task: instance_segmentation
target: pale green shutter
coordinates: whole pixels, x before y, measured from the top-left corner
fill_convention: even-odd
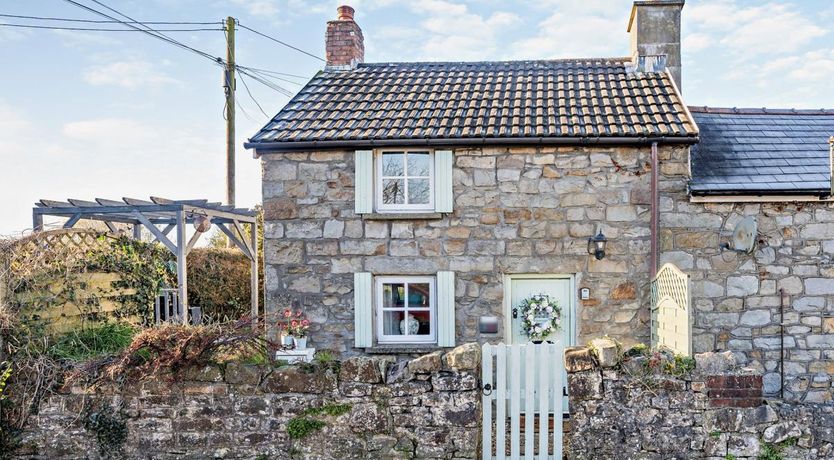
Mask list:
[[[435,212],[450,213],[453,211],[453,154],[451,150],[439,150],[434,153],[435,169]]]
[[[438,346],[445,347],[451,347],[455,346],[455,289],[454,272],[445,271],[437,272],[437,317],[438,339]]]
[[[372,339],[373,335],[372,330],[372,277],[371,273],[362,272],[354,274],[354,307],[355,347],[368,347],[372,346]]]
[[[354,179],[355,187],[355,214],[365,214],[373,212],[373,183],[374,179],[373,160],[373,152],[370,150],[357,150],[355,153],[355,175]]]

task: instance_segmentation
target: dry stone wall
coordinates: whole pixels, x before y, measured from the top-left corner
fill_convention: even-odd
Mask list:
[[[736,368],[733,355],[729,352],[696,355],[697,365],[693,373],[678,377],[660,371],[646,375],[642,371],[646,361],[611,362],[605,367],[599,365],[586,349],[568,350],[568,378],[570,398],[571,429],[565,436],[570,459],[597,459],[602,458],[639,459],[691,458],[720,460],[731,459],[810,459],[834,457],[834,406],[826,404],[782,402],[762,399],[761,375],[750,369]]]
[[[660,232],[661,262],[673,262],[692,277],[694,317],[694,351],[732,350],[740,361],[764,374],[765,393],[778,396],[781,388],[780,359],[784,355],[785,399],[831,403],[833,393],[831,376],[834,372],[834,203],[692,203],[682,187],[686,180],[686,165],[670,159],[662,167]],[[746,216],[756,216],[759,232],[755,251],[751,254],[722,251],[718,245],[728,241],[735,225]],[[784,331],[784,354],[782,349]]]
[[[477,327],[479,316],[503,316],[503,274],[577,274],[577,286],[591,288],[591,299],[582,301],[578,309],[578,341],[605,334],[630,342],[649,340],[648,261],[650,246],[650,147],[638,148],[579,148],[569,147],[457,149],[454,153],[454,212],[436,219],[387,221],[354,215],[354,169],[352,152],[338,151],[278,154],[263,156],[263,180],[267,308],[276,308],[276,296],[288,293],[312,319],[311,345],[353,354],[353,272],[365,271],[377,274],[433,274],[444,269],[456,272],[457,342],[498,340],[504,337],[503,320],[497,334],[480,336]],[[598,261],[587,254],[587,238],[600,228],[609,239],[606,258]],[[660,148],[664,156],[685,162],[688,147]]]
[[[477,384],[481,351],[476,344],[464,345],[443,355],[437,352],[397,366],[375,358],[356,357],[325,365],[293,365],[275,369],[231,363],[222,368],[214,366],[189,372],[177,383],[154,381],[127,387],[73,388],[71,393],[49,397],[24,434],[22,447],[16,454],[21,458],[65,459],[76,458],[137,458],[176,459],[232,458],[297,459],[438,458],[474,459],[478,450],[481,393]]]

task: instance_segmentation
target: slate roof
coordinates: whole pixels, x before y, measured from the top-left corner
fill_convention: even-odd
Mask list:
[[[831,190],[831,166],[829,138],[834,135],[834,110],[733,109],[702,107],[689,107],[700,129],[700,143],[691,148],[691,161],[692,179],[689,187],[693,194],[809,194],[828,195]]]
[[[436,62],[359,64],[353,71],[321,71],[263,128],[246,143],[246,148],[293,148],[292,143],[332,141],[374,142],[377,146],[387,141],[433,139],[465,141],[471,139],[561,138],[565,139],[658,138],[697,141],[697,130],[667,73],[627,73],[628,58],[491,62]]]

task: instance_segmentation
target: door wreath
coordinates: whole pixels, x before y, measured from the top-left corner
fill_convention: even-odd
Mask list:
[[[537,294],[522,300],[518,307],[521,323],[522,331],[529,337],[531,341],[542,341],[547,337],[560,329],[561,311],[558,301],[545,294]]]

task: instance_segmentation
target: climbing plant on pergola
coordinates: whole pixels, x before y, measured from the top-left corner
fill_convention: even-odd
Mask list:
[[[139,240],[143,226],[149,231],[155,240],[164,245],[176,256],[179,304],[178,319],[185,324],[189,323],[187,291],[187,255],[202,235],[213,225],[220,229],[251,262],[251,305],[253,320],[257,317],[259,310],[258,285],[258,231],[255,211],[201,199],[193,200],[172,200],[151,196],[150,201],[123,197],[122,201],[97,198],[93,201],[70,199],[66,201],[40,200],[33,209],[33,227],[35,232],[43,230],[43,216],[54,216],[67,218],[63,228],[72,228],[83,219],[103,222],[113,233],[118,230],[116,224],[127,224],[131,226],[133,237]],[[187,224],[193,224],[196,231],[190,238],[186,238]],[[173,230],[175,237],[168,238]],[[248,225],[248,237],[245,230]]]

